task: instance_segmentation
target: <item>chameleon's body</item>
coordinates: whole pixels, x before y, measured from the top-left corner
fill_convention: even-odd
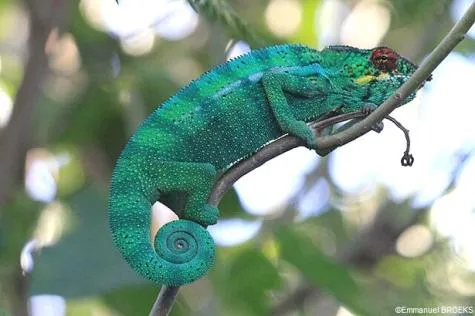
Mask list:
[[[417,67],[388,48],[365,50],[341,46],[331,47],[320,52],[304,46],[282,45],[257,50],[221,65],[206,73],[173,96],[147,118],[132,137],[118,160],[111,182],[109,205],[110,224],[114,241],[129,264],[142,275],[159,284],[180,285],[196,280],[210,268],[214,259],[214,245],[204,226],[215,224],[218,218],[218,210],[206,202],[219,172],[225,171],[235,162],[249,156],[267,143],[287,133],[302,138],[310,148],[315,149],[315,136],[305,123],[336,112],[355,112],[370,104],[379,105],[395,91],[415,71]],[[149,235],[151,218],[150,213],[151,204],[164,197],[168,200],[180,198],[185,206],[181,220],[169,223],[160,229],[152,246]]]

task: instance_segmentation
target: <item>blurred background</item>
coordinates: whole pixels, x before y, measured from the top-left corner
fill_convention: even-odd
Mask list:
[[[461,16],[471,0],[290,0],[190,1],[200,8],[199,16],[185,0],[94,0],[68,1],[0,0],[0,315],[147,315],[158,293],[158,287],[141,278],[126,265],[113,246],[108,228],[106,209],[108,183],[114,163],[126,141],[147,114],[191,80],[212,67],[253,48],[284,42],[299,43],[318,48],[337,43],[366,48],[387,45],[419,64]],[[475,307],[475,132],[473,128],[475,68],[475,28],[434,72],[432,81],[421,90],[415,100],[393,113],[411,132],[414,167],[404,169],[399,163],[406,144],[402,133],[388,121],[382,134],[370,133],[322,158],[301,147],[282,155],[242,178],[220,203],[221,221],[209,229],[218,245],[216,264],[205,278],[182,288],[171,315],[393,315],[395,306],[420,307]],[[154,218],[161,223],[172,215],[159,206],[154,211]]]

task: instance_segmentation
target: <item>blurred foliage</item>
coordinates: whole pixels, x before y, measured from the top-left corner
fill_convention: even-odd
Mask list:
[[[323,0],[299,0],[304,11],[299,29],[291,37],[279,38],[266,27],[264,15],[269,1],[190,1],[205,18],[191,35],[178,41],[157,40],[153,51],[141,56],[130,56],[122,50],[120,41],[107,33],[93,28],[79,9],[78,4],[73,5],[67,32],[73,36],[80,56],[80,69],[68,75],[54,69],[46,80],[44,99],[40,100],[35,115],[35,146],[45,147],[53,154],[68,153],[69,160],[54,177],[58,186],[58,200],[68,208],[66,220],[68,224],[56,244],[45,248],[35,255],[35,265],[31,278],[25,278],[27,294],[49,293],[64,296],[68,303],[67,315],[147,315],[159,290],[132,271],[114,248],[108,229],[106,209],[107,185],[114,162],[127,139],[146,115],[188,81],[225,59],[227,41],[244,40],[257,47],[262,43],[297,42],[317,47],[321,30],[313,26],[323,5]],[[206,278],[183,288],[171,315],[265,315],[302,285],[320,288],[325,295],[317,293],[298,304],[299,315],[332,315],[341,304],[358,315],[390,315],[396,305],[420,306],[431,303],[475,305],[475,296],[457,294],[449,287],[435,287],[431,270],[446,264],[450,250],[447,244],[437,245],[429,253],[414,259],[402,258],[394,253],[375,259],[362,258],[365,264],[345,264],[334,257],[346,250],[365,228],[351,219],[349,213],[371,217],[354,203],[356,211],[344,212],[338,208],[352,199],[341,194],[328,176],[314,171],[307,176],[314,180],[300,188],[305,191],[323,176],[330,183],[334,202],[323,214],[313,216],[297,224],[290,224],[297,203],[288,204],[284,214],[261,218],[264,223],[258,236],[239,246],[218,249],[218,262]],[[418,61],[433,48],[452,24],[448,11],[452,0],[381,1],[391,12],[391,25],[382,43],[400,48],[401,53]],[[22,288],[14,285],[15,280],[22,278],[18,263],[22,247],[32,236],[45,204],[33,201],[19,188],[17,194],[0,210],[0,306],[15,311],[15,304],[21,304]],[[26,39],[20,40],[2,30],[15,19],[25,18],[23,9],[16,1],[0,0],[0,56],[2,63],[0,87],[13,97],[20,83]],[[235,191],[230,190],[219,205],[224,218],[256,219],[244,209]],[[391,211],[399,214],[412,211],[408,203],[395,204]],[[460,273],[467,282],[466,287],[474,287],[473,274],[460,268]],[[466,52],[475,52],[474,40],[466,40],[460,49]],[[378,206],[384,205],[389,199],[385,193],[378,197]],[[437,284],[447,283],[448,276],[440,273]],[[353,7],[360,1],[346,0],[348,6]]]

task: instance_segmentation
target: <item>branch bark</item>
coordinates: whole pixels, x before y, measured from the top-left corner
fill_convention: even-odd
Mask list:
[[[455,24],[453,28],[425,60],[407,82],[406,82],[388,99],[366,118],[338,134],[321,137],[317,140],[317,146],[322,149],[333,149],[346,144],[370,131],[375,124],[381,121],[387,116],[408,96],[413,92],[417,90],[436,68],[465,36],[468,31],[475,21],[475,1],[460,20]],[[274,157],[288,150],[302,145],[301,141],[292,136],[286,136],[266,146],[249,158],[236,165],[225,173],[219,180],[215,186],[209,199],[210,203],[217,205],[226,190],[239,178]],[[178,292],[178,287],[168,287],[164,286],[160,292],[149,316],[166,316],[171,309]]]

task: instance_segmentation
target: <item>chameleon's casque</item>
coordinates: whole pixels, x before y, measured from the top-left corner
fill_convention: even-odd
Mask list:
[[[141,275],[157,283],[176,286],[197,280],[210,268],[214,260],[214,242],[204,227],[217,223],[218,209],[206,203],[218,172],[223,172],[234,163],[250,155],[267,143],[287,133],[302,138],[309,148],[315,149],[315,136],[305,123],[327,115],[357,111],[371,104],[375,106],[379,105],[404,83],[417,67],[389,48],[381,47],[370,50],[341,46],[333,46],[321,51],[298,45],[282,45],[256,50],[216,67],[189,84],[155,110],[141,125],[131,138],[117,162],[111,181],[109,201],[109,219],[114,241],[125,259]],[[173,210],[182,209],[180,220],[171,222],[162,227],[152,243],[150,239],[151,205],[158,200],[162,201]],[[412,99],[412,94],[404,103]]]

